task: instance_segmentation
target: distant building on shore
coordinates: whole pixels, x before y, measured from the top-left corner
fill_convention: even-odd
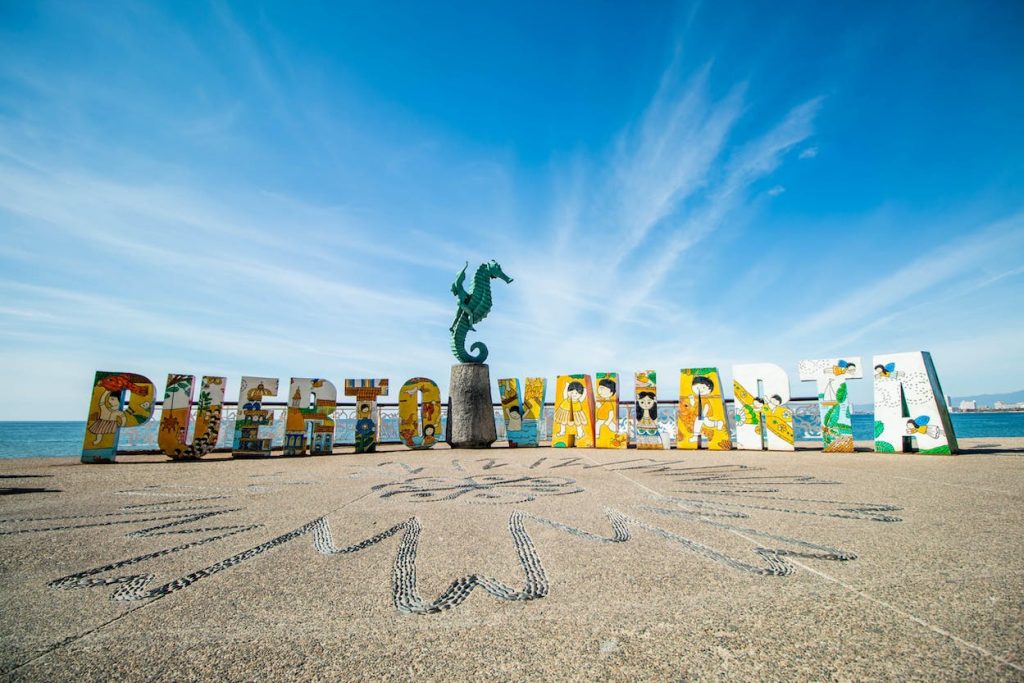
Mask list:
[[[968,412],[977,410],[977,404],[976,400],[962,400],[959,404],[959,412]]]
[[[1024,402],[1011,403],[1007,403],[1002,401],[996,401],[992,407],[996,410],[1024,410]]]

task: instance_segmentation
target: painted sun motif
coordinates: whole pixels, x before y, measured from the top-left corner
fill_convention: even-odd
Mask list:
[[[896,505],[845,500],[825,494],[801,495],[798,491],[824,491],[842,484],[806,475],[774,473],[763,467],[736,464],[690,465],[686,461],[636,457],[597,463],[583,457],[542,457],[523,461],[487,457],[470,464],[455,460],[416,466],[401,462],[359,463],[361,471],[387,477],[385,467],[397,467],[414,476],[429,468],[430,474],[370,485],[367,491],[380,501],[375,535],[352,534],[343,516],[334,516],[333,523],[342,527],[335,535],[329,515],[313,513],[293,529],[266,536],[260,506],[246,507],[253,490],[161,484],[118,493],[130,496],[146,496],[149,500],[110,511],[25,517],[0,521],[0,536],[60,532],[75,534],[81,529],[108,529],[133,539],[170,534],[186,537],[164,548],[93,567],[48,581],[48,586],[59,591],[114,587],[109,599],[132,602],[158,599],[248,562],[288,544],[292,553],[316,553],[333,556],[354,554],[386,542],[396,544],[392,565],[392,600],[398,612],[409,614],[435,614],[460,606],[477,587],[499,601],[528,601],[547,598],[553,585],[543,559],[553,539],[546,533],[537,544],[533,537],[540,528],[559,533],[563,543],[576,544],[591,562],[604,562],[602,547],[630,542],[637,536],[657,541],[638,544],[637,552],[690,556],[701,565],[759,577],[788,577],[798,569],[794,558],[816,561],[845,562],[857,560],[857,553],[796,532],[779,533],[778,515],[828,517],[847,523],[900,523]],[[502,579],[472,571],[453,578],[436,598],[422,595],[416,577],[419,545],[443,543],[432,531],[432,518],[414,515],[395,518],[389,501],[438,503],[430,515],[463,515],[458,506],[486,504],[508,506],[507,522],[493,529],[494,540],[511,537],[518,569]],[[185,575],[160,579],[149,563],[166,556],[226,542],[243,534],[250,539],[243,549]],[[606,497],[615,487],[592,492],[565,474],[577,472],[599,477],[606,472],[616,483],[633,482],[644,492],[639,497],[628,483],[621,496]],[[587,523],[569,522],[561,505],[540,505],[566,496],[599,505]],[[260,473],[260,482],[286,488],[327,482],[285,479]],[[472,514],[464,519],[494,519]]]
[[[512,504],[530,502],[541,496],[570,495],[584,492],[573,479],[560,477],[543,477],[500,475],[485,475],[460,478],[428,477],[417,477],[398,482],[376,485],[372,490],[381,491],[381,499],[399,496],[411,498],[419,502],[434,502],[461,499],[474,503]]]

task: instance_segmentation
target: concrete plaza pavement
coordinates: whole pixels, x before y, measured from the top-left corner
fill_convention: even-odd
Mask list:
[[[410,451],[393,447],[358,456],[343,448],[330,457],[233,460],[223,455],[185,464],[154,456],[121,457],[115,466],[81,465],[73,458],[0,459],[0,656],[0,675],[7,680],[143,681],[224,680],[1024,680],[1024,445],[1021,440],[964,440],[962,456],[748,452],[516,449]]]

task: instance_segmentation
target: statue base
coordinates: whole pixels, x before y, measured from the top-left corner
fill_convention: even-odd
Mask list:
[[[451,367],[446,440],[452,448],[488,448],[497,438],[494,413],[493,409],[488,365],[479,363],[464,363]]]

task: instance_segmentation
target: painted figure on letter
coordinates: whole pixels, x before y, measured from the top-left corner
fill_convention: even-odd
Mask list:
[[[711,450],[731,450],[732,443],[727,422],[725,405],[721,390],[717,368],[687,368],[680,371],[680,397],[677,427],[677,447],[683,449],[694,449],[705,447]]]
[[[619,385],[617,373],[596,373],[596,408],[595,439],[597,448],[627,448],[628,432],[619,429],[618,408],[618,389]]]
[[[590,390],[591,380],[590,375],[559,375],[556,386],[556,401],[552,442],[552,447],[594,447],[594,429],[593,418],[594,410],[593,395]]]
[[[95,376],[82,450],[82,463],[105,462],[114,462],[121,429],[141,426],[151,418],[154,406],[153,400],[155,392],[152,382],[144,376],[131,373],[106,372],[100,371]],[[130,392],[129,402],[125,406],[125,392]]]
[[[657,401],[657,376],[653,370],[635,373],[635,382],[636,448],[641,449],[663,449],[664,445],[657,420],[658,416]]]
[[[427,378],[419,377],[408,380],[402,387],[399,396],[399,435],[407,447],[414,449],[428,449],[437,443],[436,435],[439,429],[441,416],[440,403],[440,393],[436,383]]]

